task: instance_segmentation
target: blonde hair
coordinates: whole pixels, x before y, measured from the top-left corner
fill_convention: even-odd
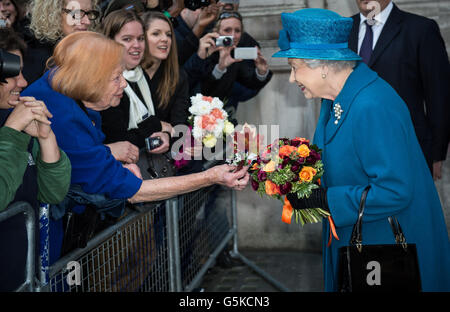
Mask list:
[[[122,62],[123,54],[123,46],[116,42],[107,38],[101,34],[89,31],[83,31],[70,34],[60,41],[55,48],[53,55],[47,62],[47,67],[51,68],[50,76],[51,78],[51,85],[54,90],[76,100],[86,101],[94,103],[100,101],[115,69]]]
[[[30,28],[32,30],[35,37],[40,40],[45,40],[54,43],[61,39],[64,35],[62,29],[63,13],[63,9],[70,0],[32,0],[30,4],[30,11],[31,15]],[[95,8],[99,0],[91,0],[92,7]],[[91,29],[94,29],[96,23],[91,23]]]
[[[168,106],[171,98],[174,94],[179,80],[179,67],[175,34],[172,23],[170,21],[163,13],[155,11],[149,11],[143,14],[142,19],[146,27],[145,31],[147,32],[151,23],[155,20],[158,19],[165,21],[169,24],[171,30],[172,36],[170,51],[167,59],[162,61],[160,66],[163,66],[162,78],[157,90],[157,92],[159,99],[157,106],[164,109]],[[151,56],[148,56],[142,66],[146,69],[151,67]]]

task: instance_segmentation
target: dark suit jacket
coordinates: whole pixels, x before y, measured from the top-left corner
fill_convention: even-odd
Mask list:
[[[450,66],[444,42],[437,24],[434,20],[421,16],[402,11],[395,4],[377,42],[368,65],[393,87],[407,104],[409,109],[418,139],[430,169],[433,161],[445,160],[450,136]],[[360,21],[360,14],[352,16],[354,22],[349,41],[349,47],[356,52],[358,48],[358,36]]]

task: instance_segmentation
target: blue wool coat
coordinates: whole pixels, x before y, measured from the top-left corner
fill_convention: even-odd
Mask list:
[[[113,157],[109,148],[103,144],[105,136],[101,130],[101,117],[99,112],[87,108],[87,116],[74,100],[53,90],[49,84],[49,71],[28,87],[21,95],[26,96],[33,96],[38,100],[43,101],[53,116],[50,120],[52,129],[56,137],[59,146],[67,155],[72,165],[71,184],[79,184],[83,191],[90,194],[103,194],[114,199],[124,199],[132,197],[140,188],[142,180],[138,178]],[[63,234],[62,219],[56,220],[52,218],[50,222],[50,265],[54,263],[60,256]]]
[[[50,118],[52,130],[55,134],[59,146],[68,156],[72,165],[71,184],[79,184],[85,193],[94,194],[106,194],[109,198],[124,199],[132,197],[140,188],[142,180],[138,178],[113,157],[109,148],[103,144],[105,137],[101,129],[101,117],[99,112],[87,108],[87,116],[74,100],[53,90],[49,84],[49,70],[39,79],[22,92],[22,96],[33,96],[38,100],[42,100],[54,117]]]
[[[435,185],[416,137],[407,106],[392,88],[373,71],[363,63],[358,63],[335,101],[323,100],[319,119],[313,142],[323,149],[323,159],[325,171],[322,184],[327,188],[327,199],[340,241],[333,240],[331,247],[327,247],[329,228],[327,220],[323,226],[323,252],[325,287],[327,291],[337,291],[338,248],[349,244],[352,228],[356,221],[362,192],[367,185],[372,186],[367,197],[363,221],[363,244],[391,244],[395,242],[387,217],[392,215],[397,217],[408,242],[417,245],[419,266],[421,271],[422,287],[424,291],[450,291],[450,245],[443,212]],[[343,111],[339,120],[335,117],[334,106],[339,103]]]

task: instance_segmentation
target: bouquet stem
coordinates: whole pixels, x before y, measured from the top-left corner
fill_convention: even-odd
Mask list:
[[[327,218],[331,215],[328,212],[320,208],[316,208],[312,209],[305,209],[297,210],[299,209],[294,209],[295,219],[296,217],[296,223],[300,222],[302,226],[307,223],[316,223],[321,222],[322,218]]]

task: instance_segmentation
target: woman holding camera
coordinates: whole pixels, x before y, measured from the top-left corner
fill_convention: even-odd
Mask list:
[[[206,95],[219,97],[222,100],[229,98],[232,90],[233,84],[236,81],[249,88],[258,90],[264,87],[270,80],[272,76],[272,72],[268,69],[267,61],[258,49],[257,56],[253,62],[255,66],[249,66],[249,64],[240,59],[232,58],[233,51],[239,43],[243,31],[242,16],[237,12],[232,12],[226,11],[220,14],[213,33],[208,34],[201,38],[197,54],[193,55],[184,66],[189,75],[193,77],[195,81],[200,83],[201,92]]]
[[[61,147],[67,154],[72,164],[72,184],[79,185],[85,194],[99,194],[110,200],[121,200],[133,203],[163,200],[181,194],[193,191],[216,183],[239,189],[244,189],[249,177],[245,169],[233,173],[234,167],[225,165],[214,167],[201,173],[178,177],[172,177],[142,181],[138,167],[133,164],[123,164],[114,158],[109,147],[103,144],[104,137],[100,112],[119,104],[127,84],[122,74],[124,69],[123,58],[125,51],[122,45],[100,34],[91,32],[78,32],[65,37],[56,47],[54,54],[49,62],[51,69],[42,77],[26,89],[25,94],[34,94],[37,99],[44,100],[53,116],[51,120],[53,130]],[[52,248],[56,253],[59,248],[57,244]]]

